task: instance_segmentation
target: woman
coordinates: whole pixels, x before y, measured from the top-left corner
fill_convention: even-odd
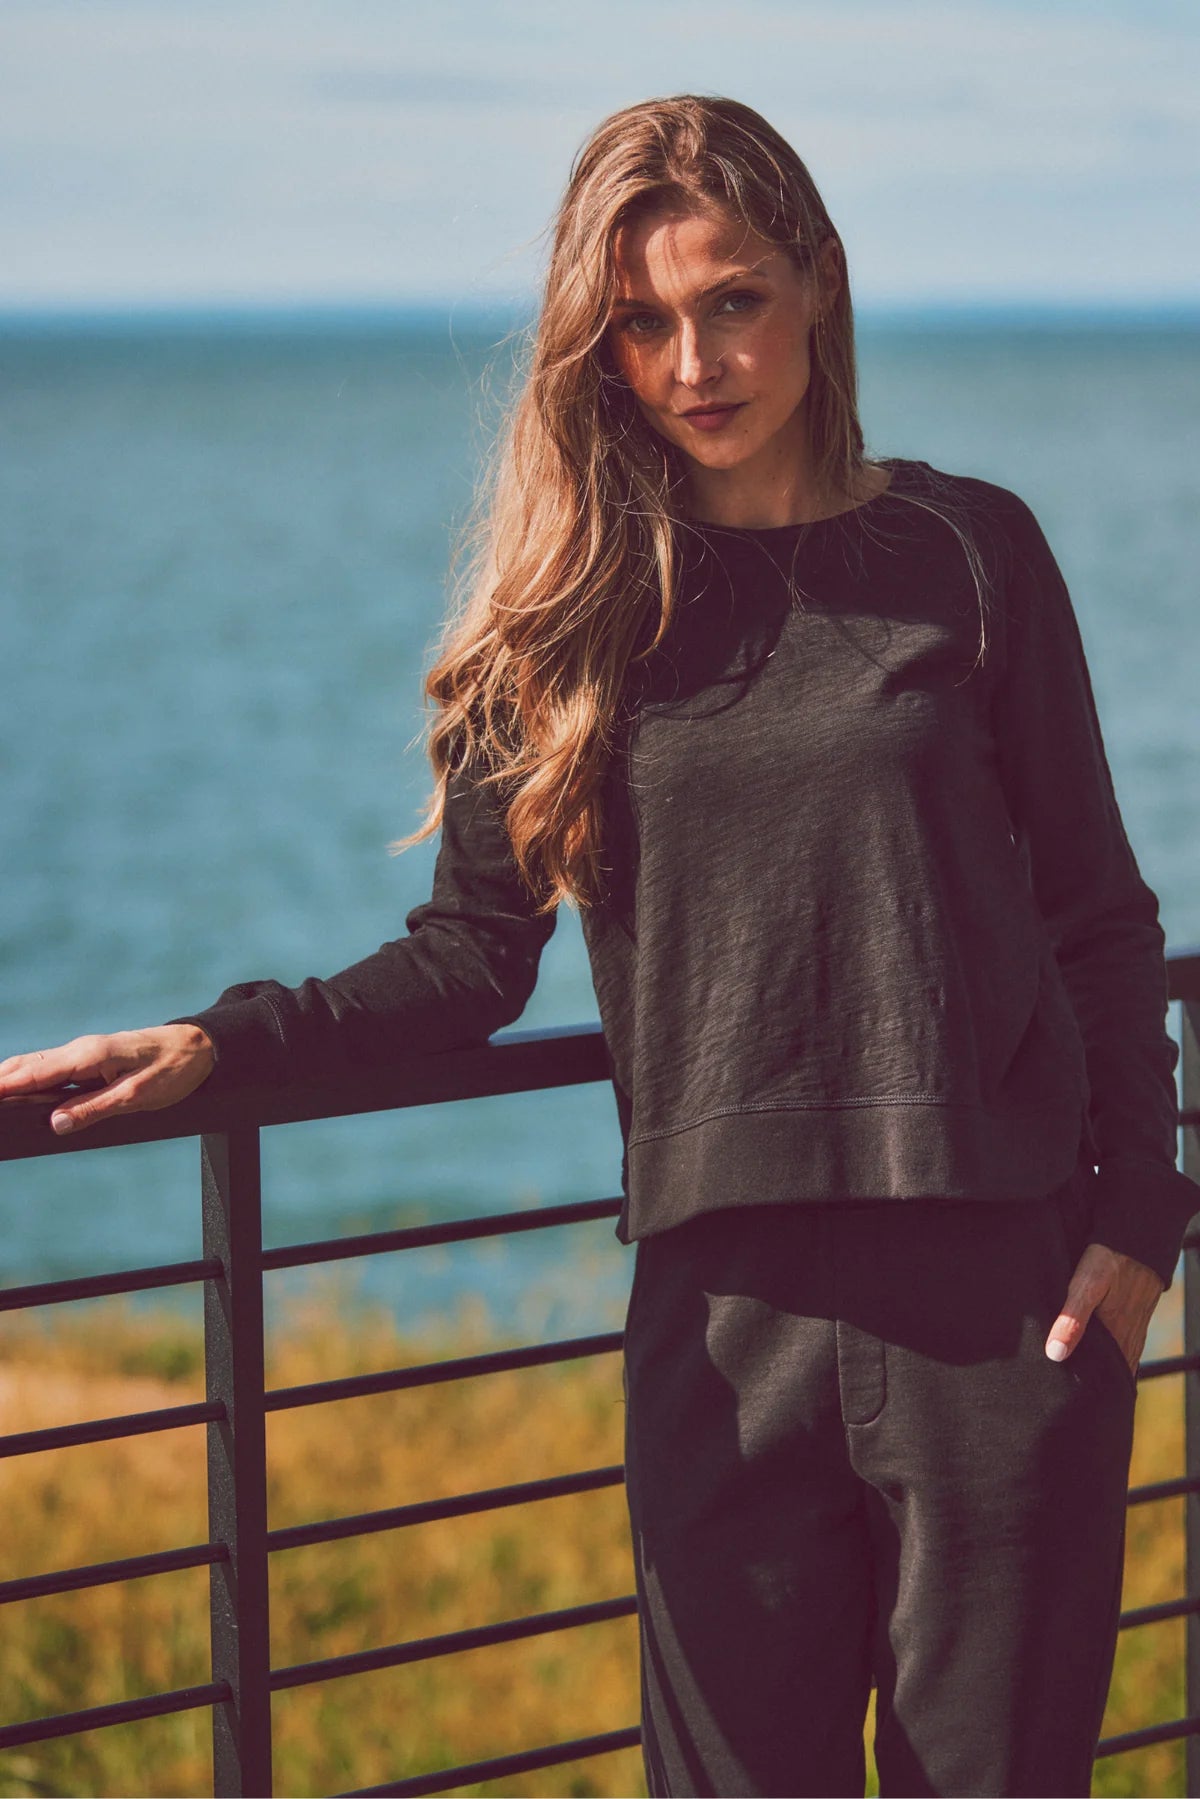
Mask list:
[[[1086,1794],[1114,1656],[1138,1357],[1200,1195],[1174,1168],[1177,1120],[1160,925],[1120,824],[1071,600],[1032,513],[1009,490],[912,461],[864,457],[844,252],[806,168],[763,118],[736,102],[683,96],[632,107],[603,122],[578,157],[561,207],[531,365],[482,520],[466,605],[428,679],[436,791],[421,836],[442,828],[432,898],[407,915],[407,935],[328,980],[237,985],[192,1017],[8,1059],[0,1094],[103,1080],[55,1109],[56,1130],[175,1101],[197,1088],[298,1080],[482,1039],[521,1014],[560,901],[580,905],[625,1142],[621,1239],[639,1245],[626,1336],[627,1480],[641,1607],[644,1749],[652,1793],[862,1794],[864,1709],[877,1685],[875,1752],[884,1794]]]

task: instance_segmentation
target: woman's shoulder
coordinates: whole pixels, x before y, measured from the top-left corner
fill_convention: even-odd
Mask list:
[[[918,459],[893,459],[893,488],[898,498],[893,515],[908,511],[910,528],[925,542],[949,556],[966,538],[994,583],[1005,587],[1024,570],[1039,579],[1056,574],[1057,564],[1043,528],[1030,504],[1015,489],[981,476],[945,470]],[[900,505],[905,500],[916,503],[915,508]]]
[[[1023,535],[1031,529],[1038,530],[1036,518],[1029,504],[1013,489],[984,477],[940,468],[924,460],[909,458],[887,458],[886,462],[893,470],[892,487],[897,493],[966,513],[981,524],[991,523],[1000,528]]]

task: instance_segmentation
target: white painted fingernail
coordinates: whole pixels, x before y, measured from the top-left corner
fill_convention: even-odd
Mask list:
[[[1046,1344],[1046,1355],[1055,1362],[1061,1362],[1067,1357],[1067,1344],[1060,1339],[1053,1339]]]
[[[69,1113],[53,1113],[50,1120],[51,1126],[56,1134],[65,1134],[74,1128],[74,1121]]]

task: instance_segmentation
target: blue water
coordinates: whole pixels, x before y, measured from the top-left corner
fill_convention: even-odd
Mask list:
[[[419,688],[441,613],[451,533],[464,514],[504,359],[493,327],[369,314],[361,318],[15,323],[0,328],[0,650],[7,676],[0,732],[5,798],[0,827],[4,875],[0,1055],[59,1042],[80,1032],[146,1025],[209,1002],[232,980],[331,973],[402,931],[404,912],[428,893],[433,846],[389,858],[385,843],[415,825],[426,782]],[[1075,596],[1123,816],[1173,946],[1200,941],[1200,721],[1195,580],[1199,522],[1193,424],[1200,410],[1200,330],[1197,325],[991,321],[865,324],[860,330],[863,413],[872,448],[1004,482],[1027,498],[1047,531]],[[272,1244],[412,1220],[615,1194],[621,1153],[610,1088],[599,1086],[265,1132],[265,1229]],[[171,1144],[0,1167],[1,1281],[46,1278],[198,1253],[197,1146]],[[449,1316],[478,1293],[502,1325],[583,1330],[618,1318],[631,1262],[606,1223],[499,1245],[361,1263],[361,1290],[409,1321]],[[522,1025],[580,1022],[596,1012],[578,921],[563,912]]]

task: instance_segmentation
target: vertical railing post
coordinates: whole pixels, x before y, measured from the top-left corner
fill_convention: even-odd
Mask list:
[[[210,1613],[213,1679],[228,1681],[233,1697],[213,1708],[213,1790],[218,1799],[267,1799],[272,1792],[269,1628],[260,1157],[258,1131],[254,1127],[201,1137],[203,1254],[220,1260],[223,1273],[205,1282],[206,1398],[224,1405],[225,1419],[207,1426],[209,1539],[228,1545],[228,1560],[210,1565]]]
[[[1183,1135],[1183,1171],[1200,1182],[1200,1124],[1187,1121],[1200,1111],[1200,1000],[1181,1001],[1181,1109],[1185,1116]],[[1190,1248],[1184,1251],[1183,1346],[1185,1355],[1200,1355],[1200,1249]],[[1185,1375],[1185,1469],[1190,1482],[1200,1481],[1200,1372],[1189,1370]],[[1200,1716],[1200,1615],[1193,1611],[1186,1616],[1185,1715],[1189,1718]],[[1200,1495],[1194,1489],[1186,1495],[1186,1593],[1191,1600],[1200,1597]],[[1186,1738],[1186,1794],[1200,1796],[1200,1736],[1193,1732]]]

